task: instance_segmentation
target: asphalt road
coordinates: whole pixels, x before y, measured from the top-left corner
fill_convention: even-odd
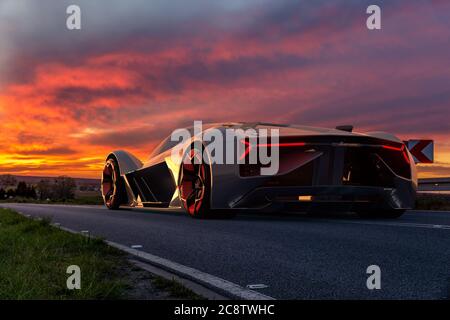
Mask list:
[[[397,220],[362,220],[350,215],[332,215],[313,218],[299,215],[270,215],[240,214],[233,220],[195,220],[180,212],[143,209],[129,209],[110,211],[98,206],[72,206],[17,204],[2,204],[3,207],[9,207],[33,216],[48,216],[65,227],[77,230],[88,230],[93,234],[129,246],[142,244],[144,251],[228,280],[243,286],[250,284],[266,284],[267,288],[258,291],[278,299],[450,299],[450,212],[410,211]],[[378,265],[381,269],[381,290],[368,290],[366,286],[367,277],[366,270],[369,265]]]

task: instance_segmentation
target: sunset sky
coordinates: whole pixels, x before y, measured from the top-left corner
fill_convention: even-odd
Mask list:
[[[435,164],[419,166],[420,177],[450,176],[450,0],[397,0],[381,1],[349,0],[334,1],[316,0],[223,0],[87,0],[83,1],[23,0],[0,0],[0,173],[49,176],[65,174],[76,177],[99,177],[105,156],[113,149],[125,149],[145,160],[155,144],[176,128],[192,124],[194,120],[213,121],[259,121],[331,127],[352,123],[357,131],[389,131],[403,139],[422,138],[435,140]],[[366,27],[366,7],[376,3],[382,7],[382,31],[369,31]],[[80,5],[82,14],[82,30],[69,31],[66,27],[66,7],[71,4]]]

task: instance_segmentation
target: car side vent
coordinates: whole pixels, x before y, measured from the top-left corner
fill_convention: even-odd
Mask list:
[[[339,130],[348,132],[352,132],[353,130],[353,126],[351,125],[339,125],[341,126],[336,126],[336,129]]]

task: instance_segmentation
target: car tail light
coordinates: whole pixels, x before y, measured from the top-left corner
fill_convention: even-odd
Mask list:
[[[410,179],[411,177],[411,172],[410,165],[411,163],[409,158],[407,149],[406,149],[405,145],[398,146],[382,145],[380,150],[379,155],[384,162],[398,175],[405,178]]]
[[[407,150],[404,144],[400,147],[395,147],[387,145],[383,145],[382,148],[384,149],[391,150],[395,151],[402,152],[402,155],[406,163],[410,164],[410,160],[408,154],[407,155]]]
[[[280,148],[280,157],[288,155],[284,152],[282,152],[283,149],[288,148],[301,147],[306,145],[306,143],[297,141],[292,142],[263,143],[251,142],[246,139],[240,140],[244,148],[240,156],[240,160],[241,162],[239,166],[240,170],[240,175],[244,177],[257,176],[261,175],[261,168],[270,166],[268,165],[264,165],[260,162],[260,158],[258,153],[259,149],[263,147],[268,149],[266,154],[272,154],[271,149],[272,147],[276,147]],[[256,158],[250,157],[250,152],[256,152]],[[255,159],[257,163],[250,163],[250,159]]]
[[[248,141],[245,139],[241,139],[241,143],[245,145],[245,149],[243,153],[241,154],[240,159],[241,160],[242,160],[247,157],[252,150],[256,146],[256,148],[263,147],[269,148],[274,147],[284,148],[305,146],[307,144],[304,142],[291,142],[271,143],[258,143],[255,145],[253,145]]]

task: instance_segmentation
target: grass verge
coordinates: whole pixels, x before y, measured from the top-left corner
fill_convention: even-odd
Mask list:
[[[172,280],[168,280],[164,278],[160,277],[155,277],[153,281],[154,286],[158,289],[162,290],[169,293],[173,298],[182,299],[196,300],[203,299],[203,297],[199,296],[189,289],[185,287],[178,282],[173,279]]]
[[[108,246],[100,239],[88,239],[80,235],[71,234],[50,226],[50,219],[34,220],[28,219],[8,209],[0,209],[0,299],[115,299],[123,297],[127,284],[123,281],[118,270],[126,260],[121,252]],[[66,271],[69,265],[78,265],[81,270],[81,290],[68,290],[66,284],[68,275]]]
[[[124,253],[107,245],[103,240],[95,238],[89,239],[83,236],[66,232],[50,225],[50,219],[35,220],[26,218],[11,210],[0,208],[0,299],[139,299],[190,299],[199,298],[196,294],[174,281],[164,280],[149,274],[142,275],[143,271],[134,269],[128,260],[128,256]],[[81,270],[81,290],[69,290],[66,285],[67,279],[70,275],[65,272],[70,265],[78,265]]]

